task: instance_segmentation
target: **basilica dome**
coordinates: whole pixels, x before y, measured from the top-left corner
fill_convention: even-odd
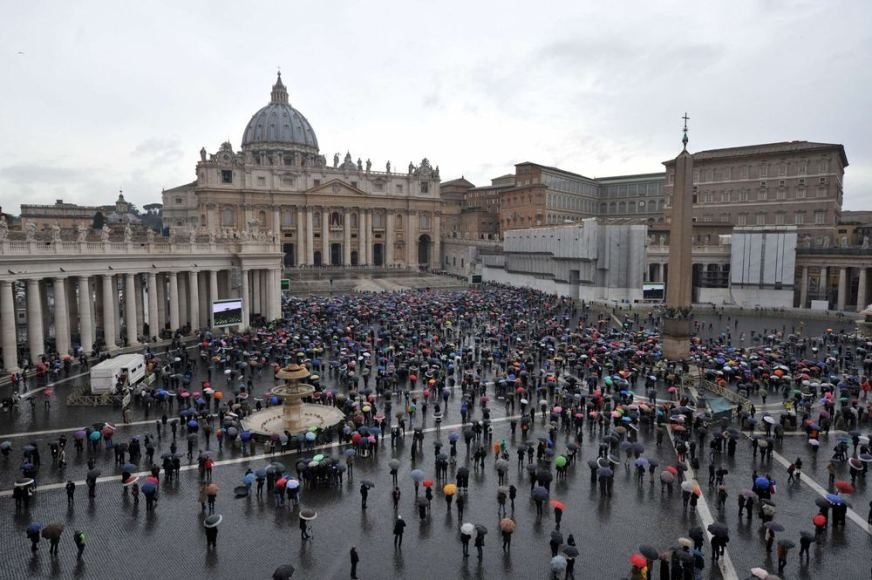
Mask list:
[[[298,111],[289,104],[288,93],[281,79],[281,73],[278,73],[278,78],[272,89],[270,103],[255,113],[249,122],[244,132],[242,143],[243,149],[261,144],[295,146],[311,149],[314,153],[318,151],[318,144],[314,130],[306,118]]]

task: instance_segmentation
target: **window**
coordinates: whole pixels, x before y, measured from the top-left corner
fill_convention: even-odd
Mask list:
[[[784,225],[785,223],[785,217],[784,213],[776,213],[775,218],[775,224],[778,225]]]
[[[766,215],[763,213],[758,213],[756,217],[756,225],[761,226],[766,225]]]
[[[420,183],[420,189],[421,193],[429,193],[429,182],[423,181],[421,182]]]
[[[375,190],[377,192],[383,192],[384,190],[384,184],[380,182],[378,182],[374,184]]]
[[[358,215],[355,211],[354,213],[351,213],[350,218],[351,222],[351,226],[354,230],[358,228]]]
[[[335,211],[330,214],[330,226],[342,226],[342,217],[340,213]]]
[[[284,208],[281,213],[282,225],[284,227],[294,227],[296,224],[296,213],[293,208]]]
[[[739,214],[737,217],[737,225],[742,226],[746,226],[747,224],[747,215],[745,214]]]
[[[787,172],[787,164],[783,163],[779,165],[779,176],[783,177],[786,176]]]
[[[293,186],[294,182],[294,181],[293,177],[290,177],[286,176],[282,178],[282,184],[286,186]]]
[[[201,215],[200,218],[200,224],[203,228],[204,227],[207,225],[207,219],[205,215]]]
[[[820,173],[827,173],[829,170],[829,160],[823,159],[820,163]]]
[[[429,229],[430,222],[429,217],[429,215],[423,213],[419,215],[419,226],[422,230],[425,229]]]
[[[321,212],[317,211],[313,213],[313,229],[316,229],[320,230],[321,228]]]
[[[358,182],[356,181],[351,181],[350,183],[352,188],[358,188]]]
[[[804,176],[807,172],[807,163],[806,161],[802,161],[799,166],[799,174]]]
[[[826,211],[814,211],[814,221],[815,225],[824,225],[826,218]]]
[[[396,225],[396,229],[401,230],[403,229],[403,217],[401,214],[397,214],[395,220]]]
[[[176,197],[175,200],[176,205],[180,205],[183,203],[183,199],[180,197]]]
[[[319,179],[314,179],[313,182],[313,187],[319,187],[321,183],[321,180]]]
[[[385,228],[385,215],[380,212],[374,212],[372,215],[373,228]]]
[[[226,227],[230,227],[235,226],[235,213],[233,208],[227,207],[222,210],[222,226]]]
[[[265,186],[266,182],[265,184],[266,181],[264,176],[258,176],[257,179],[257,185],[261,186]]]
[[[799,211],[795,213],[795,217],[794,221],[795,225],[803,225],[805,221],[805,212],[801,211]]]
[[[768,166],[765,165],[761,165],[760,170],[760,177],[763,178],[768,177]]]
[[[233,182],[233,174],[232,170],[222,170],[221,173],[222,183],[229,184]]]
[[[396,183],[395,188],[396,193],[403,193],[403,185],[401,184],[397,184]]]

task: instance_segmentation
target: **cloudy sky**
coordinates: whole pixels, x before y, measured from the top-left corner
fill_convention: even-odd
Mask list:
[[[246,122],[266,102],[279,66],[294,106],[310,119],[326,157],[347,150],[381,168],[388,159],[396,168],[428,156],[447,179],[464,175],[478,185],[513,170],[513,163],[530,160],[593,176],[655,171],[680,148],[681,114],[691,115],[691,150],[796,139],[844,143],[850,163],[845,182],[845,209],[872,209],[872,26],[872,3],[865,1],[708,1],[695,11],[687,1],[534,2],[237,2],[8,2],[0,26],[0,203],[7,212],[18,213],[20,203],[52,203],[56,199],[92,204],[113,202],[119,188],[138,205],[160,200],[160,191],[192,180],[200,146],[213,151],[226,139],[238,148]]]

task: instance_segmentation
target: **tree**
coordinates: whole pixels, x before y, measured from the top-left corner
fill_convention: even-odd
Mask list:
[[[105,223],[105,218],[101,211],[98,210],[93,217],[92,228],[96,230],[100,230],[104,227]]]

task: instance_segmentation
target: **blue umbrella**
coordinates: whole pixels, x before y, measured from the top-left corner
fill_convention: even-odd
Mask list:
[[[142,485],[141,490],[145,495],[151,495],[155,493],[158,487],[153,483],[148,482]]]
[[[354,449],[352,448],[346,448],[344,451],[344,455],[347,457],[353,457],[356,453]]]
[[[827,500],[834,505],[840,505],[844,504],[844,501],[842,497],[837,494],[827,494],[826,497]]]
[[[182,417],[189,417],[194,415],[194,411],[190,409],[184,409],[178,414]]]
[[[136,465],[129,463],[125,464],[121,467],[122,472],[131,473],[133,473],[137,469]]]
[[[92,431],[90,435],[89,434],[89,439],[92,441],[98,441],[101,437],[101,435],[99,431]]]
[[[240,433],[240,437],[243,442],[247,442],[252,438],[252,434],[251,432],[246,430],[247,431],[243,431]]]
[[[770,480],[765,477],[760,476],[762,477],[758,477],[755,481],[755,486],[759,488],[766,488],[768,489],[770,485]]]
[[[532,491],[532,495],[533,499],[543,501],[547,500],[549,496],[548,490],[544,487],[540,486],[536,486]]]
[[[425,477],[425,475],[423,471],[419,469],[415,469],[410,472],[410,477],[416,482],[422,482]]]
[[[189,429],[197,429],[199,426],[198,422],[196,420],[192,420],[188,422],[187,425]]]
[[[43,526],[42,524],[37,522],[33,522],[28,526],[26,530],[28,534],[38,534],[42,528]]]
[[[248,473],[243,476],[242,480],[246,485],[250,485],[255,481],[256,477],[253,473]]]
[[[305,436],[306,441],[310,441],[310,442],[315,440],[316,436],[314,432],[307,432],[306,431]]]
[[[255,471],[255,476],[258,478],[265,478],[267,474],[268,469],[260,468],[256,470]]]

